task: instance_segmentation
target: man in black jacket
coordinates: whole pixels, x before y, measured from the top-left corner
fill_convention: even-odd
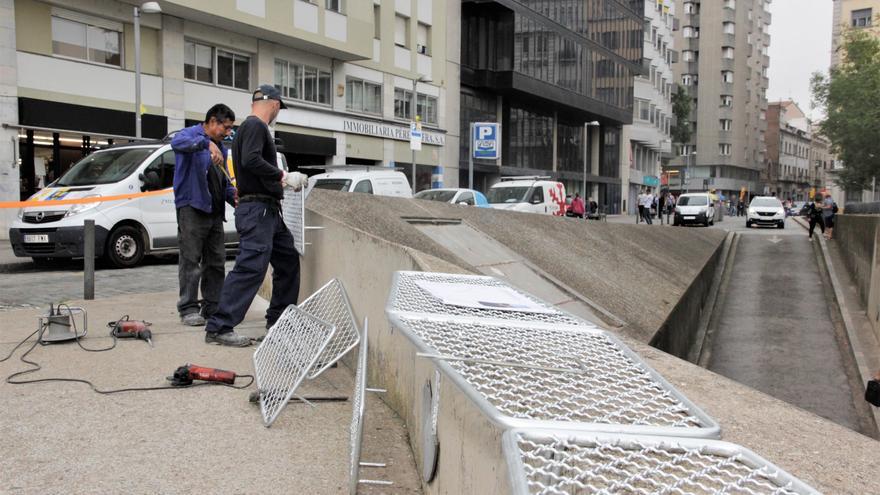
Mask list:
[[[294,172],[289,179],[277,165],[277,155],[273,137],[268,126],[285,106],[277,89],[270,85],[261,85],[253,95],[252,113],[239,127],[232,145],[232,159],[239,196],[239,204],[235,212],[236,229],[239,235],[239,252],[233,270],[227,275],[221,294],[219,307],[206,324],[206,343],[243,347],[250,345],[250,338],[235,333],[234,329],[243,319],[265,277],[269,264],[273,266],[273,290],[269,308],[266,313],[267,328],[273,324],[288,305],[297,303],[300,279],[299,260],[292,235],[283,222],[281,215],[281,204],[284,183],[301,188],[307,180],[303,174]]]

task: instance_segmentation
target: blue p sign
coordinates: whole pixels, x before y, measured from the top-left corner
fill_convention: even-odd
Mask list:
[[[473,157],[484,159],[496,159],[500,158],[500,141],[499,124],[495,123],[473,123],[473,130],[472,140],[473,148]]]

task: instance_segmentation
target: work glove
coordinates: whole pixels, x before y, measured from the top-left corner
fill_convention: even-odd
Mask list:
[[[283,179],[284,185],[294,189],[294,191],[299,191],[308,184],[308,176],[302,173],[298,172],[292,172],[290,173],[286,173]]]

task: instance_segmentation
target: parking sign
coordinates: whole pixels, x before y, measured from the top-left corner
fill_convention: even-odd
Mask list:
[[[500,125],[497,123],[474,123],[473,126],[472,140],[473,158],[496,160],[500,158],[501,149],[500,130]]]

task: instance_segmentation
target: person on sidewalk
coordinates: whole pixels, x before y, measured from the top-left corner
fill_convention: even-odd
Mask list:
[[[207,318],[216,312],[225,273],[225,247],[223,223],[225,219],[225,203],[236,206],[237,192],[221,169],[225,161],[225,151],[221,141],[231,133],[235,118],[234,112],[225,104],[216,104],[209,109],[202,123],[180,130],[172,139],[171,146],[175,154],[175,166],[173,187],[178,229],[177,237],[179,249],[178,273],[179,283],[179,298],[177,307],[182,323],[189,326],[204,326]],[[198,301],[200,287],[202,300]]]
[[[663,191],[660,195],[657,200],[657,213],[658,219],[660,224],[663,225],[664,221],[664,216],[666,208],[667,201],[668,191]]]
[[[831,240],[833,235],[834,220],[838,209],[836,204],[830,194],[827,194],[824,199],[822,207],[822,211],[823,221],[825,225],[825,235],[826,239]]]
[[[239,251],[233,270],[227,275],[221,294],[219,308],[206,323],[205,343],[242,347],[250,345],[250,338],[238,334],[233,330],[244,318],[265,277],[269,264],[273,267],[271,306],[266,311],[267,328],[274,324],[286,307],[298,302],[300,277],[299,255],[295,249],[293,237],[281,218],[281,203],[284,183],[299,189],[307,183],[307,176],[298,172],[291,173],[290,177],[277,166],[276,149],[269,125],[275,121],[280,110],[285,108],[280,91],[271,85],[262,85],[252,94],[252,113],[239,127],[232,145],[232,161],[240,197],[235,213],[236,229],[239,235]]]
[[[589,197],[586,204],[587,208],[587,219],[598,219],[600,218],[598,205],[596,201]]]
[[[572,216],[583,219],[585,214],[585,205],[583,200],[577,192],[573,200],[572,200],[570,209]]]
[[[636,201],[638,213],[637,214],[637,225],[644,217],[644,200],[645,194],[644,190],[640,190],[640,192],[637,197]]]
[[[651,192],[651,188],[647,188],[646,193],[642,195],[640,204],[642,208],[640,208],[641,212],[642,212],[644,221],[649,225],[652,225],[651,210],[655,200],[654,196]]]
[[[822,209],[823,205],[821,195],[817,194],[814,198],[813,202],[809,203],[807,213],[809,221],[809,231],[808,238],[812,240],[814,230],[817,224],[824,236],[825,228],[825,224],[823,218],[823,213]]]

